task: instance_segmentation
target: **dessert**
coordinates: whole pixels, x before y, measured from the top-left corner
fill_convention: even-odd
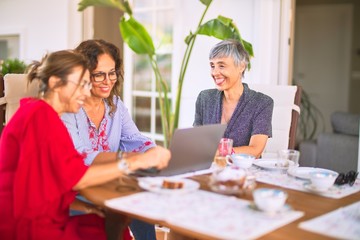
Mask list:
[[[164,179],[162,183],[162,188],[165,189],[179,189],[183,188],[184,184],[183,182],[175,180],[172,180]]]
[[[210,186],[214,191],[224,193],[228,193],[230,194],[239,192],[244,186],[246,179],[246,173],[243,169],[233,168],[226,168],[222,170],[214,172],[211,177]]]

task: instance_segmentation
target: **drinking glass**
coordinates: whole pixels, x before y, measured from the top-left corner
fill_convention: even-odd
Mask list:
[[[229,138],[222,138],[218,146],[218,154],[221,156],[225,156],[230,155],[232,154],[233,144],[233,140]]]
[[[233,144],[233,140],[228,138],[222,138],[219,143],[218,146],[218,150],[214,158],[213,164],[216,168],[221,169],[225,168],[227,165],[227,163],[229,155],[231,155],[232,151]]]
[[[297,167],[299,166],[299,162],[300,152],[296,150],[290,149],[286,149],[282,150],[279,150],[278,154],[279,158],[278,166],[282,167],[286,167],[290,168]]]

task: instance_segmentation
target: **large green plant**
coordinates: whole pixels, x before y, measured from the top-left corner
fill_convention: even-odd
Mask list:
[[[219,16],[204,23],[203,22],[204,17],[213,0],[199,0],[205,7],[200,19],[196,30],[188,35],[185,39],[187,46],[183,57],[178,80],[178,86],[174,109],[172,108],[171,101],[168,96],[169,90],[167,83],[163,78],[159,69],[156,58],[156,50],[154,46],[152,38],[143,25],[135,19],[128,1],[112,0],[81,0],[79,4],[79,12],[90,6],[99,6],[115,8],[123,12],[124,14],[119,23],[119,28],[124,41],[135,53],[148,55],[157,83],[159,96],[159,102],[161,114],[162,126],[164,137],[164,146],[167,147],[170,141],[174,131],[178,126],[179,119],[180,103],[183,83],[189,60],[197,35],[205,35],[215,37],[219,39],[236,39],[240,41],[251,57],[253,53],[252,45],[248,42],[242,39],[240,33],[232,19],[223,16]]]

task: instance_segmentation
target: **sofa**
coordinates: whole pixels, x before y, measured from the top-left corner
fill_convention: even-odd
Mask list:
[[[300,166],[309,167],[316,167],[330,169],[340,173],[341,172],[345,173],[351,170],[358,170],[359,152],[359,132],[360,114],[354,114],[343,112],[334,112],[331,116],[331,124],[333,129],[333,133],[320,133],[316,140],[302,141],[299,146],[300,153],[300,158],[299,162]]]

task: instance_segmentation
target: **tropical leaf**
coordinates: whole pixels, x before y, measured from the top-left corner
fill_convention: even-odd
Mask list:
[[[233,19],[225,17],[225,16],[220,15],[216,18],[223,23],[225,25],[229,27],[230,27],[233,22]]]
[[[118,0],[81,0],[78,5],[78,11],[82,11],[88,7],[93,6],[109,7],[116,8],[122,11],[126,12],[126,10],[123,4]]]
[[[131,16],[127,20],[123,17],[121,20],[119,24],[120,31],[123,38],[123,39],[127,44],[135,53],[140,54],[146,54],[151,55],[151,56],[155,54],[155,48],[151,37],[145,28],[137,21]]]
[[[234,38],[234,34],[232,30],[222,22],[218,19],[213,19],[209,21],[200,26],[197,31],[197,34],[211,36],[215,37],[219,39],[227,39]]]
[[[124,1],[124,4],[125,12],[129,14],[130,15],[132,15],[132,11],[131,6],[130,7],[129,1],[125,0],[127,1]]]
[[[255,57],[254,56],[253,48],[251,43],[246,41],[247,40],[241,39],[242,43],[244,47],[247,51],[251,57]]]
[[[200,0],[201,3],[208,7],[212,2],[212,0]]]
[[[190,31],[189,35],[187,37],[186,35],[185,42],[188,46],[189,44],[192,40],[195,36],[196,38],[196,34],[194,34]]]
[[[252,58],[254,56],[252,44],[241,38],[241,36],[235,24],[234,24],[232,19],[221,16],[217,16],[219,17],[217,19],[213,19],[205,23],[198,28],[197,34],[200,34],[215,37],[222,40],[229,39],[236,39],[240,41],[243,45],[245,49],[249,54]],[[184,42],[188,41],[190,42],[192,37],[193,37],[191,33],[190,36],[189,34]],[[249,70],[251,66],[249,62]]]

